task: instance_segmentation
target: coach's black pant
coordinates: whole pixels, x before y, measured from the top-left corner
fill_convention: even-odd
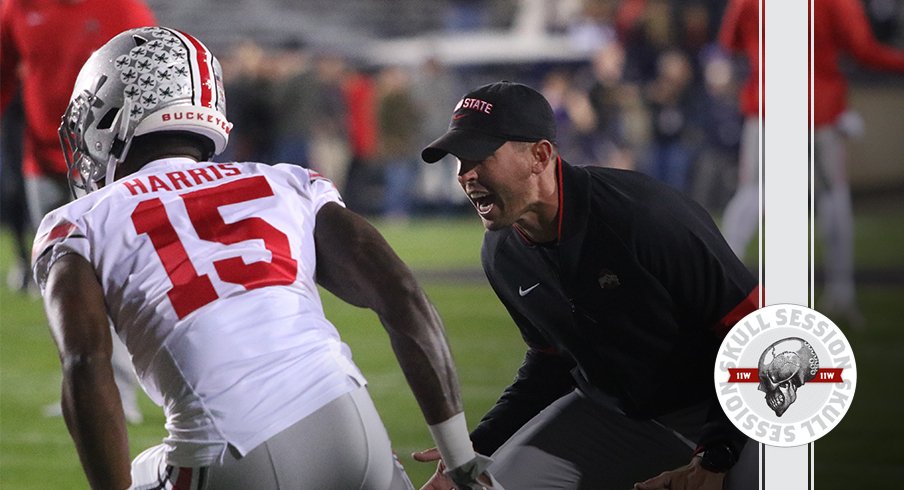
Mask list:
[[[636,483],[688,464],[693,456],[694,444],[681,433],[693,438],[705,420],[708,405],[681,411],[655,421],[630,419],[613,406],[600,405],[576,391],[559,399],[531,420],[494,453],[490,471],[506,489],[524,490],[589,489],[629,489]],[[757,471],[757,443],[748,440],[737,464],[727,475],[725,488],[731,490],[754,490],[758,488]]]

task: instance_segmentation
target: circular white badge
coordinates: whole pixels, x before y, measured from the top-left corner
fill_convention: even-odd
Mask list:
[[[717,357],[714,370],[715,389],[723,410],[735,426],[752,439],[768,445],[784,447],[799,446],[815,441],[834,428],[848,411],[855,392],[857,377],[853,351],[843,332],[826,316],[813,309],[793,304],[777,304],[756,310],[739,321],[724,338]]]

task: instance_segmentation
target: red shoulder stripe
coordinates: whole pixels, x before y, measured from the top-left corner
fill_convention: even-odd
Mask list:
[[[75,225],[65,220],[64,222],[55,226],[46,234],[36,240],[32,252],[32,259],[34,260],[56,242],[68,236],[75,229]]]

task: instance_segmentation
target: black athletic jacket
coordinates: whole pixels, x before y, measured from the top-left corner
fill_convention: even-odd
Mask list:
[[[519,428],[550,403],[573,390],[577,380],[585,381],[616,400],[629,417],[650,418],[711,400],[710,416],[698,444],[702,449],[713,443],[730,443],[738,451],[746,438],[727,420],[718,403],[713,382],[714,361],[722,338],[730,327],[757,306],[757,282],[731,250],[706,211],[675,190],[638,172],[590,167],[575,167],[559,160],[559,240],[554,244],[532,244],[513,227],[486,233],[482,251],[483,266],[489,282],[517,324],[529,348],[515,380],[471,435],[477,451],[490,455]]]

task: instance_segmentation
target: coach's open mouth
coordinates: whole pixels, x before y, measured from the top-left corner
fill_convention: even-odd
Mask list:
[[[468,194],[479,215],[484,216],[491,212],[495,204],[495,201],[492,195],[487,193],[475,193]]]

